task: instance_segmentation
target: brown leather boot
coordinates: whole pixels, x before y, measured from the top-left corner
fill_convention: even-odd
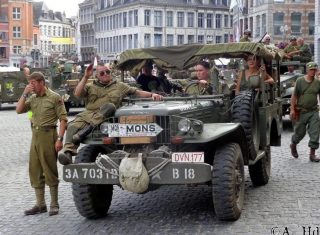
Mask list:
[[[33,215],[41,213],[43,213],[47,212],[47,208],[46,206],[42,206],[40,207],[36,205],[35,206],[28,210],[24,211],[24,214],[27,215]]]
[[[319,162],[320,160],[320,158],[317,158],[315,154],[315,149],[310,148],[310,156],[309,154],[310,158],[310,161],[313,162]]]
[[[299,157],[296,146],[298,145],[291,143],[293,144],[290,144],[291,153],[294,158],[298,158]]]

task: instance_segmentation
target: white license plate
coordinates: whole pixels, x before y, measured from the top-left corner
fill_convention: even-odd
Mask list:
[[[190,163],[203,163],[204,161],[204,152],[176,152],[172,154],[172,162]]]

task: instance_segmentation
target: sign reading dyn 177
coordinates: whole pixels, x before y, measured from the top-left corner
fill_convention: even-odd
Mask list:
[[[129,124],[109,123],[111,124],[107,124],[107,132],[110,138],[111,137],[123,137],[152,136],[156,136],[163,130],[159,125],[155,123],[141,124]]]

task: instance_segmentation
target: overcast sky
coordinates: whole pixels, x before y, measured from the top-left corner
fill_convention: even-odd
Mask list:
[[[85,0],[33,0],[37,2],[41,1],[45,2],[49,9],[56,11],[65,12],[67,17],[76,16],[78,11],[78,4],[83,2]]]

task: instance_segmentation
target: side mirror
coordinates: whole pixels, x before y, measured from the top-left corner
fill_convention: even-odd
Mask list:
[[[253,89],[259,88],[260,86],[260,76],[258,75],[251,75],[253,76],[249,76],[248,80],[249,82],[249,86]]]

